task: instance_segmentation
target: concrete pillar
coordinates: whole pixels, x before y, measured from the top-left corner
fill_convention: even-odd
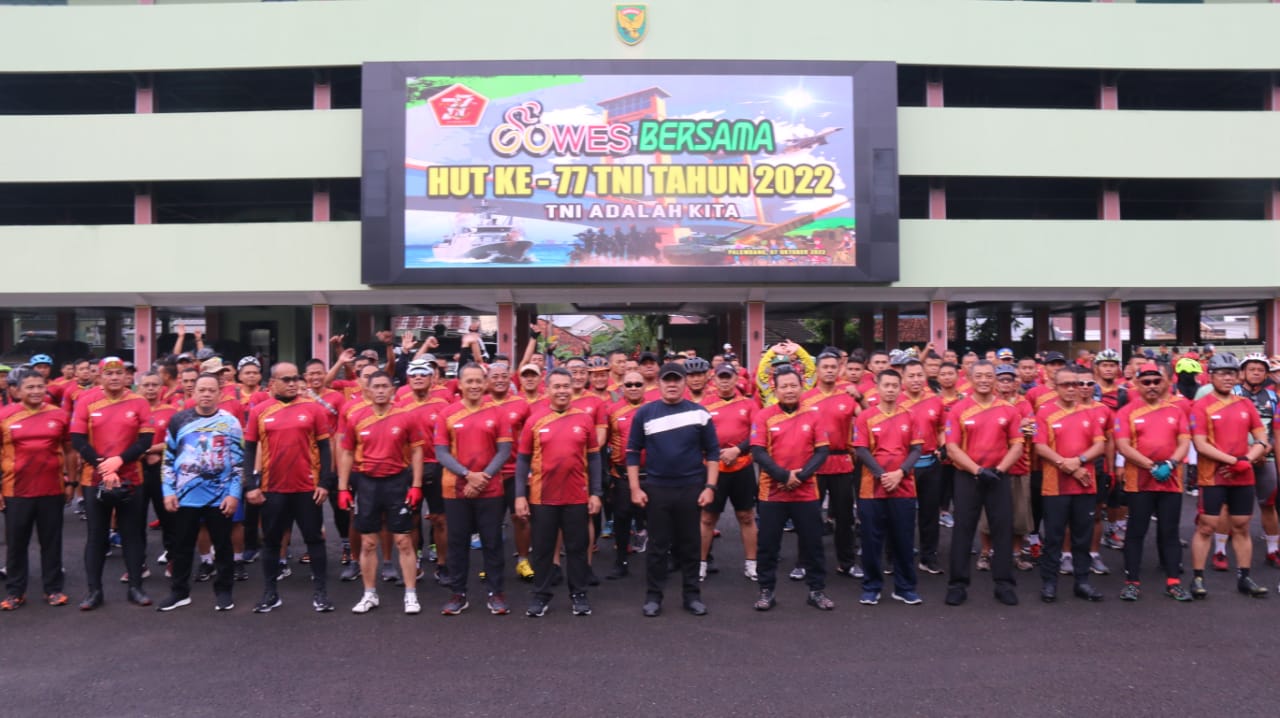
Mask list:
[[[1130,346],[1145,346],[1146,303],[1137,301],[1128,303],[1127,311],[1129,330],[1129,338]]]
[[[75,339],[75,333],[76,327],[74,310],[63,309],[56,312],[56,339],[60,341],[70,341]]]
[[[947,216],[946,189],[944,180],[939,179],[930,181],[928,200],[928,218],[932,220],[945,220]]]
[[[1100,337],[1101,347],[1118,352],[1122,349],[1121,325],[1122,321],[1122,302],[1118,299],[1107,299],[1100,306]]]
[[[134,308],[134,361],[138,375],[146,373],[150,368],[156,354],[153,332],[154,328],[154,319],[152,307],[145,305],[139,305]]]
[[[327,367],[331,361],[330,344],[332,315],[330,304],[313,304],[311,310],[311,325],[310,336],[311,358],[318,358],[325,361]]]
[[[514,303],[502,302],[498,304],[498,314],[497,349],[498,353],[507,355],[514,362],[520,360],[516,353],[516,307]]]
[[[845,329],[848,317],[845,309],[841,308],[832,310],[831,317],[832,324],[828,344],[843,349],[847,340]]]
[[[1005,305],[996,308],[994,315],[997,326],[997,344],[1001,347],[1009,347],[1012,343],[1012,310],[1010,306]]]
[[[222,311],[218,308],[205,306],[205,328],[203,339],[206,346],[211,346],[212,342],[222,338]],[[196,348],[193,344],[188,350],[195,352]]]
[[[1086,340],[1087,311],[1082,308],[1072,309],[1072,321],[1073,325],[1072,336],[1073,341],[1081,342]]]
[[[948,349],[948,303],[944,300],[934,300],[929,303],[928,311],[929,339],[933,344],[935,350],[940,356]]]
[[[1185,346],[1196,345],[1200,344],[1200,311],[1199,304],[1194,302],[1177,302],[1175,306],[1177,344]]]
[[[746,354],[742,362],[753,376],[758,366],[760,358],[765,346],[765,303],[761,301],[751,301],[747,303],[746,316],[747,334],[746,343]]]
[[[1274,298],[1264,301],[1264,310],[1263,339],[1268,356],[1274,356],[1280,353],[1280,298]]]
[[[154,204],[153,199],[151,185],[148,183],[135,187],[134,204],[134,224],[153,224],[155,220]]]

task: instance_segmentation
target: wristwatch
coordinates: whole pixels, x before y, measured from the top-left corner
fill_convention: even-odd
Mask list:
[[[714,492],[718,492],[718,488],[716,484],[708,483],[704,485],[704,490],[710,490]]]

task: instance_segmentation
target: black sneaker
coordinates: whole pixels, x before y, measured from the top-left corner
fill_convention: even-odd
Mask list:
[[[1208,597],[1208,592],[1203,577],[1195,576],[1197,577],[1193,577],[1190,593],[1194,600],[1202,600]]]
[[[807,602],[810,605],[821,610],[828,611],[833,610],[835,606],[834,602],[821,590],[809,591]]]
[[[252,610],[255,613],[268,613],[282,605],[282,601],[277,593],[264,593],[262,599],[256,604]]]
[[[946,605],[955,606],[961,605],[967,601],[967,590],[961,586],[954,586],[949,588],[945,598]]]
[[[215,568],[212,562],[201,561],[199,566],[196,572],[195,579],[198,582],[206,582],[210,580],[215,573]]]
[[[932,575],[938,575],[944,573],[936,558],[922,559],[918,564],[918,568],[919,570]]]
[[[315,612],[331,612],[336,609],[329,599],[325,590],[318,590],[313,595],[312,605]]]
[[[532,600],[526,611],[526,615],[530,617],[541,617],[546,615],[549,607],[549,602],[543,598],[535,596]]]
[[[1243,594],[1255,598],[1265,598],[1268,593],[1268,589],[1259,585],[1249,576],[1238,578],[1237,587],[1238,591]]]
[[[754,609],[758,611],[766,611],[771,609],[776,606],[776,601],[773,589],[761,588],[759,592],[757,600],[753,604]]]
[[[578,593],[571,595],[572,614],[576,616],[587,616],[591,615],[592,611],[591,607],[588,601],[586,593]]]
[[[235,606],[231,593],[217,593],[215,600],[215,611],[231,611]]]
[[[183,596],[171,593],[157,604],[157,610],[161,612],[168,612],[191,604],[191,600],[189,596]]]
[[[1192,597],[1184,588],[1181,583],[1167,585],[1165,592],[1166,596],[1178,602],[1186,602],[1194,600]]]
[[[247,561],[236,561],[233,572],[233,579],[238,582],[249,581],[249,575],[247,567]]]

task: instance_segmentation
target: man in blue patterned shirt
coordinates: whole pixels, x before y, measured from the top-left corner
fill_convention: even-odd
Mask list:
[[[176,414],[168,425],[162,469],[162,488],[166,510],[176,514],[174,548],[170,555],[172,574],[170,595],[159,603],[158,611],[170,611],[189,604],[191,570],[197,536],[202,525],[206,527],[215,549],[215,610],[227,611],[235,607],[232,598],[233,574],[232,519],[241,500],[244,465],[243,433],[239,422],[232,414],[218,408],[221,387],[215,374],[203,374],[195,381],[194,406]]]

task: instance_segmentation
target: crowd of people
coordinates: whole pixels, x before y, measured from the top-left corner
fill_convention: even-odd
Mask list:
[[[626,581],[634,558],[644,553],[643,614],[660,616],[670,573],[679,575],[681,608],[697,616],[708,613],[700,588],[718,569],[713,553],[720,517],[731,503],[743,545],[742,577],[757,584],[756,610],[776,607],[780,572],[805,585],[805,603],[823,611],[836,608],[826,586],[831,573],[861,580],[860,604],[877,605],[885,594],[907,605],[921,604],[918,573],[947,574],[946,604],[965,604],[974,571],[990,572],[996,601],[1017,605],[1017,573],[1038,570],[1040,600],[1056,602],[1060,578],[1071,577],[1071,595],[1092,602],[1105,598],[1090,577],[1109,573],[1101,548],[1123,551],[1123,601],[1140,600],[1145,539],[1154,521],[1161,593],[1177,602],[1206,598],[1205,569],[1227,571],[1234,556],[1238,592],[1258,599],[1268,594],[1251,573],[1250,519],[1259,510],[1269,566],[1280,568],[1275,445],[1280,356],[1138,350],[1127,363],[1114,350],[1019,357],[1008,348],[978,355],[920,349],[863,352],[826,347],[814,354],[790,340],[768,347],[751,375],[729,346],[709,359],[687,352],[614,351],[557,361],[530,348],[517,365],[471,341],[456,368],[409,334],[385,351],[344,349],[335,360],[264,365],[254,356],[230,363],[208,349],[170,354],[142,375],[118,357],[68,362],[55,377],[52,358],[41,354],[7,374],[0,416],[0,507],[6,519],[6,592],[0,611],[14,611],[27,603],[32,538],[38,539],[43,601],[67,606],[62,540],[65,505],[86,521],[84,612],[105,602],[105,557],[120,548],[128,602],[149,607],[148,523],[159,532],[168,594],[153,604],[165,613],[191,604],[192,583],[212,581],[216,610],[233,610],[235,588],[259,562],[263,592],[251,610],[266,614],[283,606],[277,583],[288,576],[294,527],[311,577],[313,611],[331,612],[324,505],[341,540],[339,579],[364,585],[352,612],[364,614],[380,606],[379,582],[403,586],[403,612],[419,614],[418,581],[430,577],[450,591],[439,612],[454,616],[471,608],[471,551],[480,550],[479,595],[490,614],[507,614],[505,525],[512,529],[516,576],[531,584],[526,616],[544,616],[564,583],[573,615],[588,615],[599,562],[612,553],[605,580]],[[1189,583],[1184,583],[1182,500],[1197,497]],[[797,536],[795,563],[783,566],[783,535]],[[948,555],[939,546],[943,526],[953,528]]]

